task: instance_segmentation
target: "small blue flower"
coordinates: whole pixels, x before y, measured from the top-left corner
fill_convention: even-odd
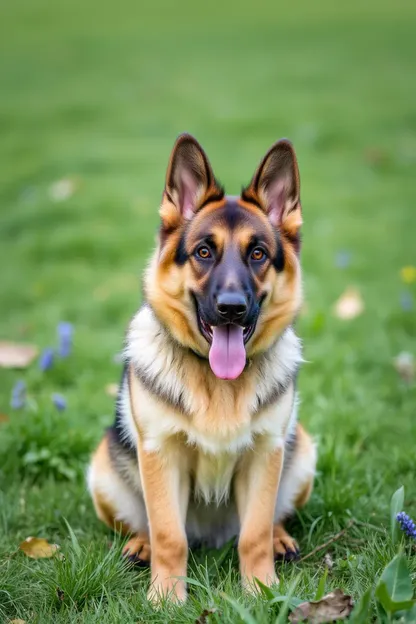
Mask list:
[[[22,380],[17,381],[12,390],[11,399],[10,404],[13,409],[20,409],[25,406],[26,400],[26,383]]]
[[[344,269],[348,267],[350,265],[351,261],[351,257],[352,255],[350,251],[346,250],[341,250],[336,253],[335,262],[337,268]]]
[[[66,409],[67,403],[65,397],[60,394],[56,393],[52,395],[52,401],[55,406],[59,411],[63,411]]]
[[[413,308],[413,299],[411,293],[408,291],[403,291],[400,295],[400,303],[402,310],[407,311],[411,311]]]
[[[412,519],[405,512],[401,512],[397,514],[396,518],[400,525],[401,529],[407,536],[412,538],[416,540],[416,526]]]
[[[59,342],[59,353],[60,357],[65,358],[70,355],[72,346],[73,328],[72,324],[68,322],[60,322],[58,325],[57,330]]]
[[[43,371],[49,370],[53,365],[54,359],[54,349],[53,349],[49,347],[43,350],[40,356],[39,361],[39,368]]]

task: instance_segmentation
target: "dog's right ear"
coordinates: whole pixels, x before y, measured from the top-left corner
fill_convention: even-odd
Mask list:
[[[173,148],[168,165],[163,201],[160,212],[165,227],[172,228],[186,220],[190,220],[198,210],[207,202],[217,199],[222,199],[224,192],[216,180],[212,168],[204,151],[195,138],[188,134],[182,134],[178,138]]]

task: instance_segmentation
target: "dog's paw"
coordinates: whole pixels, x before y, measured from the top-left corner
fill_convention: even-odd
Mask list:
[[[287,533],[282,525],[275,525],[273,531],[273,544],[275,560],[294,561],[298,559],[300,552],[296,541]]]
[[[127,558],[131,563],[138,567],[148,567],[150,564],[151,550],[148,534],[139,534],[128,541],[123,549],[123,556]]]
[[[148,600],[158,609],[165,600],[177,604],[185,603],[187,597],[186,584],[181,580],[173,578],[167,578],[162,581],[161,582],[158,577],[151,583],[147,596]]]
[[[252,595],[257,596],[263,592],[256,580],[257,579],[264,585],[268,587],[279,584],[279,577],[275,574],[274,567],[265,575],[264,570],[254,570],[251,576],[242,575],[242,587],[244,592]]]

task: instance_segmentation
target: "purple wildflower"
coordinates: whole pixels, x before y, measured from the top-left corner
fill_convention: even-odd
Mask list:
[[[17,381],[12,390],[11,399],[10,404],[13,409],[20,409],[25,406],[26,400],[26,383],[22,380]]]
[[[54,357],[54,349],[47,347],[42,352],[39,359],[39,367],[43,372],[50,369],[53,365]]]
[[[347,250],[341,250],[336,253],[335,262],[337,268],[343,269],[347,268],[350,264],[351,260],[351,252]]]
[[[65,358],[69,356],[71,351],[72,345],[73,327],[71,323],[67,322],[60,322],[58,325],[57,330],[59,341],[59,353],[60,357]]]
[[[65,410],[67,405],[65,397],[60,394],[56,393],[52,395],[52,401],[55,406],[59,411],[63,411]]]
[[[401,512],[397,514],[396,518],[400,525],[401,529],[407,536],[412,538],[416,540],[416,526],[412,519],[405,512]]]
[[[407,311],[409,311],[413,309],[413,299],[411,293],[408,291],[403,291],[400,295],[400,303],[402,310]]]

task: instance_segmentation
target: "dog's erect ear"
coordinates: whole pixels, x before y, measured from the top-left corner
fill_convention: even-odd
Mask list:
[[[181,217],[187,220],[191,219],[199,208],[210,199],[222,199],[224,192],[215,179],[211,166],[205,153],[197,141],[190,134],[182,134],[178,138],[173,148],[168,167],[166,177],[165,193],[168,199],[179,211]]]
[[[287,220],[290,215],[297,212],[297,219],[291,218],[290,230],[296,225],[298,229],[301,224],[300,189],[299,171],[295,151],[290,141],[283,139],[273,145],[261,162],[252,180],[247,188],[243,190],[242,197],[248,201],[252,201],[258,204],[267,214],[273,226],[284,229]]]

